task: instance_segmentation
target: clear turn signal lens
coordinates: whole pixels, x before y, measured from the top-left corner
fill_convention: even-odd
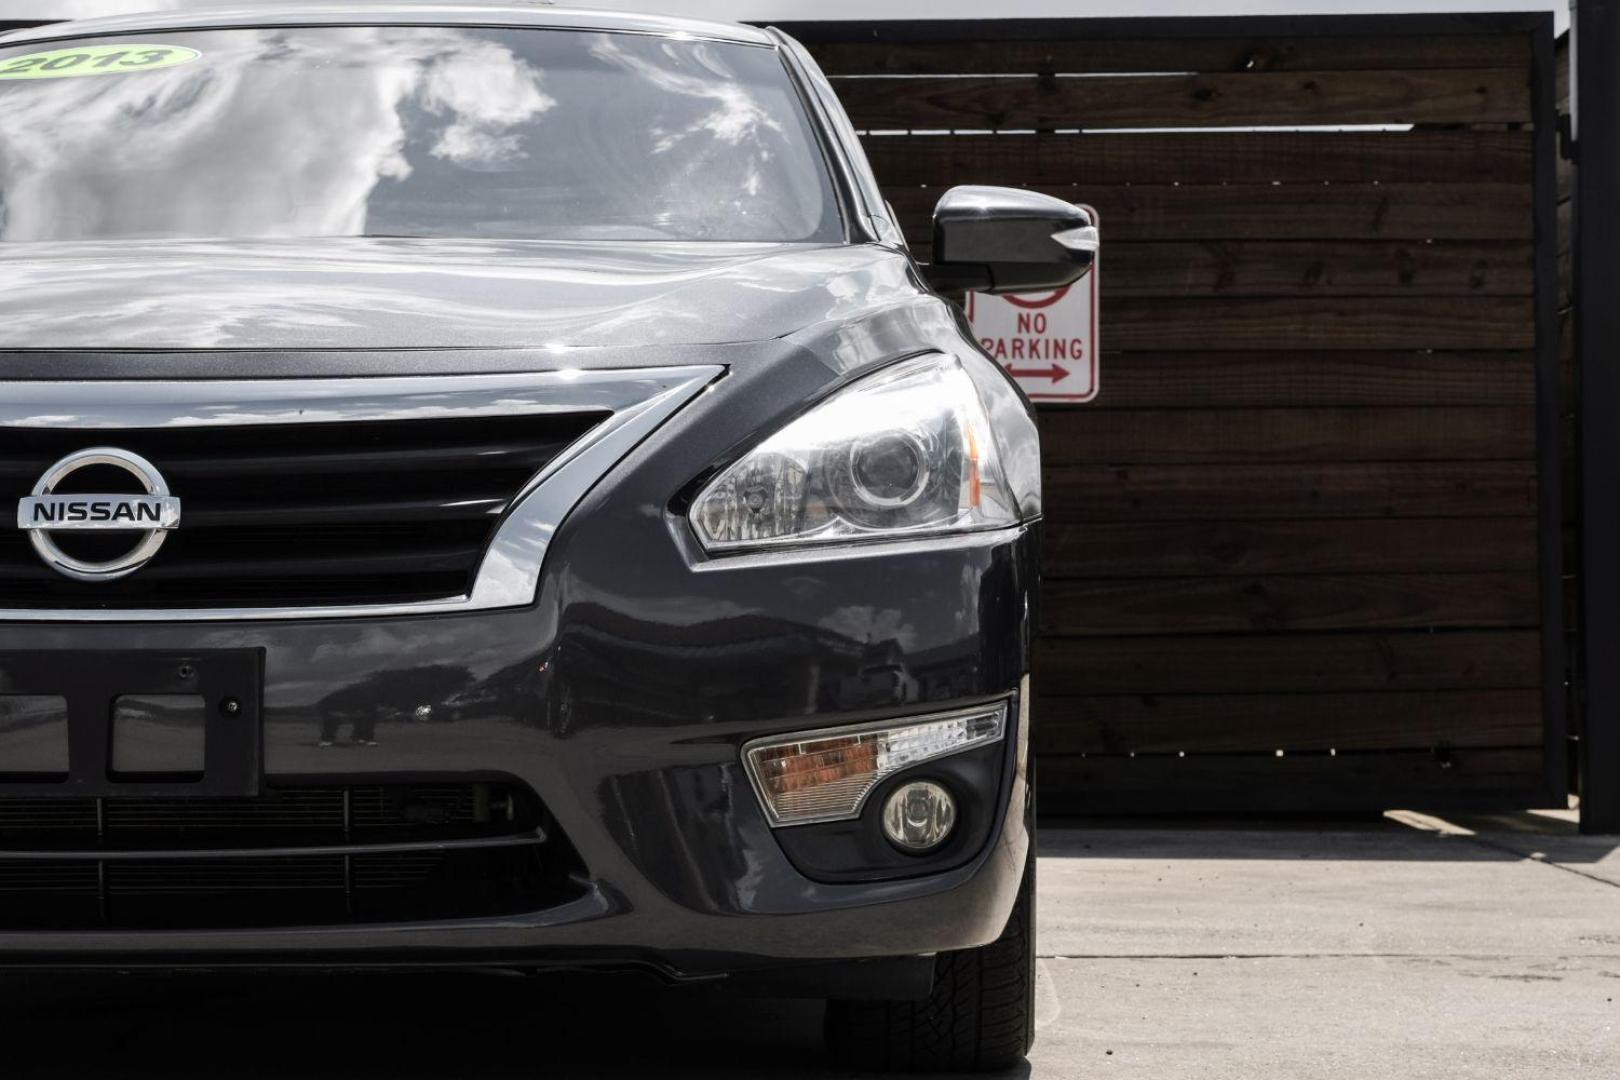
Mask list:
[[[1002,739],[1007,718],[1005,702],[986,706],[846,728],[834,728],[755,740],[743,747],[745,767],[773,827],[857,818],[868,796],[882,780],[903,769]]]

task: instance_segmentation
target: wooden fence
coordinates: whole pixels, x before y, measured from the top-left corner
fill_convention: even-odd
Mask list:
[[[815,51],[865,136],[869,156],[920,258],[928,259],[930,208],[952,183],[1026,185],[1099,207],[1104,225],[1101,396],[1089,405],[1044,410],[1048,521],[1036,733],[1044,810],[1061,812],[1541,805],[1562,799],[1566,786],[1560,463],[1558,229],[1551,16],[1472,16],[805,23],[785,27]]]
[[[1035,733],[1045,810],[1375,809],[1398,805],[1517,805],[1560,800],[1565,792],[1552,51],[1550,15],[1384,18],[794,24],[786,29],[808,43],[844,100],[908,238],[926,261],[931,208],[945,187],[965,182],[1025,186],[1097,206],[1103,223],[1101,395],[1091,405],[1042,409],[1048,519]]]

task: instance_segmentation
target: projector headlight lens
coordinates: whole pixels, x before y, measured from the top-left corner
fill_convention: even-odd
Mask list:
[[[743,747],[744,764],[772,826],[778,827],[858,818],[868,796],[887,777],[906,768],[1000,740],[1005,733],[1006,705],[1000,701],[992,705],[846,728],[826,729],[756,740]]]
[[[956,356],[933,354],[896,364],[850,385],[776,433],[712,479],[695,501],[689,517],[704,548],[712,553],[793,545],[893,538],[1011,526],[1020,520],[1019,499],[1011,489],[980,389]]]

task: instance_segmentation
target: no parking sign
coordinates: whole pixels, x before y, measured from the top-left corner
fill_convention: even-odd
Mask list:
[[[967,294],[966,312],[980,346],[1012,374],[1033,401],[1080,403],[1094,399],[1099,389],[1098,291],[1100,256],[1086,277],[1074,285],[1048,292],[1011,295]],[[1096,210],[1086,208],[1095,223]]]

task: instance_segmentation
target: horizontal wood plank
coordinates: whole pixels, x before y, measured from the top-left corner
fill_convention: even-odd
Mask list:
[[[1298,183],[1529,183],[1534,135],[1526,131],[1413,131],[1387,132],[1220,132],[951,135],[867,135],[862,142],[880,184],[896,188],[964,184],[1117,186],[1126,184],[1195,185]]]
[[[834,88],[857,129],[1065,129],[1428,123],[1434,124],[1522,123],[1531,120],[1529,76],[1523,67],[1352,72],[1287,72],[1127,75],[1087,78],[1035,76],[864,77],[838,80]]]
[[[1539,691],[1525,689],[1402,693],[1180,695],[1130,695],[1036,698],[1033,736],[1038,754],[1235,753],[1280,749],[1285,751],[1406,749],[1442,746],[1468,747],[1535,746],[1541,742],[1542,710]]]
[[[1521,350],[1534,347],[1533,302],[1528,298],[1429,298],[1395,297],[1364,301],[1353,298],[1193,298],[1171,299],[1119,298],[1102,310],[1101,337],[1113,349],[1159,351],[1193,349],[1228,350],[1372,349]],[[992,339],[990,352],[998,359],[1040,360],[1020,338],[1012,337],[1002,346]]]
[[[875,74],[900,75],[1099,73],[1186,71],[1217,72],[1326,71],[1515,67],[1529,64],[1529,35],[1486,35],[1207,39],[1193,38],[1014,40],[816,42],[809,49],[830,76]]]
[[[1061,522],[1292,519],[1388,517],[1513,517],[1536,513],[1536,469],[1533,461],[1508,462],[1384,462],[1307,465],[1076,465],[1047,467],[1045,477],[1045,511],[1049,520]]]
[[[1038,414],[1044,462],[1053,465],[1092,463],[1220,463],[1485,460],[1532,460],[1535,455],[1535,415],[1533,406],[1435,407],[1387,407],[1236,409],[1044,410]]]
[[[1538,584],[1534,572],[1515,573],[1385,574],[1316,574],[1310,575],[1056,580],[1042,584],[1041,632],[1066,636],[1298,632],[1340,630],[1495,628],[1529,627],[1539,625]]]
[[[1267,694],[1393,691],[1537,689],[1541,670],[1538,630],[1474,630],[1437,633],[1418,632],[1125,637],[1111,638],[1044,638],[1037,648],[1034,685],[1042,696],[1199,693]]]
[[[1108,242],[1192,240],[1531,240],[1533,227],[1530,187],[1522,184],[1434,184],[1340,184],[1176,186],[1036,186],[1036,190],[1096,207],[1100,216],[1105,272]],[[933,209],[942,192],[938,189],[892,187],[885,189],[907,237],[917,244],[931,238]]]
[[[1055,755],[1039,759],[1042,814],[1301,811],[1309,813],[1386,810],[1392,808],[1442,808],[1469,799],[1498,808],[1515,795],[1522,805],[1538,805],[1551,793],[1543,792],[1543,750],[1530,748],[1464,748],[1439,754],[1428,751],[1302,755],[1161,755],[1132,757]]]
[[[1356,574],[1504,571],[1533,574],[1537,567],[1537,520],[1529,516],[1491,519],[1381,519],[1179,522],[1048,522],[1042,541],[1042,573],[1047,584],[1067,578],[1224,577],[1232,575],[1333,573]]]
[[[1532,245],[1518,241],[1203,241],[1199,242],[1123,242],[1106,245],[1106,273],[1099,275],[1103,304],[1120,297],[1267,296],[1531,296],[1534,290]]]
[[[1471,352],[1293,351],[1216,353],[1200,350],[1173,352],[1117,352],[1105,348],[1098,397],[1083,408],[1087,414],[1112,408],[1170,407],[1229,408],[1265,406],[1414,405],[1442,402],[1454,405],[1524,405],[1534,403],[1534,355],[1529,352]],[[1069,411],[1066,407],[1046,406],[1047,411]]]

